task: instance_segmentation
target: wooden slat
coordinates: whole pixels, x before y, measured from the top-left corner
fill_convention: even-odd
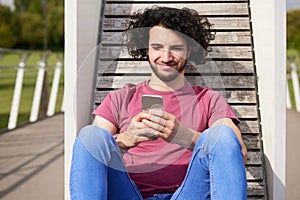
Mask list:
[[[207,17],[208,21],[212,24],[213,24],[213,30],[232,30],[230,31],[239,30],[250,30],[249,20],[248,17]],[[102,27],[105,32],[108,31],[124,31],[127,27],[127,21],[131,18],[123,18],[125,17],[119,18],[115,17],[111,17],[109,18],[104,18]]]
[[[192,85],[199,85],[203,87],[209,87],[215,89],[225,88],[229,89],[230,88],[239,89],[243,88],[244,89],[254,89],[255,87],[254,83],[255,81],[253,76],[221,76],[223,77],[217,76],[201,76],[203,77],[197,76],[186,76],[187,81]]]
[[[252,106],[244,105],[240,106],[242,105],[233,105],[231,106],[234,111],[236,115],[239,119],[245,118],[250,119],[257,119],[258,115],[257,117],[257,110],[256,105]]]
[[[259,128],[259,124],[258,120],[251,121],[247,120],[241,120],[239,126],[240,129],[243,134],[252,134],[259,135],[260,130]]]
[[[252,59],[252,51],[251,46],[212,46],[210,51],[207,56],[209,58],[216,59],[220,58],[227,59],[225,58],[236,59]],[[112,58],[131,58],[128,54],[126,49],[123,45],[123,47],[117,46],[101,46],[100,49],[100,57],[105,59]]]
[[[254,91],[240,91],[236,90],[234,91],[219,91],[222,96],[229,102],[227,103],[234,104],[255,104],[256,102],[256,92]]]
[[[248,4],[247,2],[243,3],[216,3],[217,4],[205,2],[206,3],[199,3],[191,2],[187,3],[179,2],[175,4],[171,4],[167,2],[165,3],[158,3],[154,5],[161,6],[166,6],[170,7],[179,8],[188,7],[202,12],[198,12],[202,15],[248,15]],[[126,16],[131,15],[136,11],[145,9],[147,7],[152,7],[153,5],[138,3],[133,4],[131,3],[123,3],[121,4],[106,4],[105,8],[104,15],[124,15]]]
[[[258,151],[248,151],[248,155],[247,159],[246,166],[261,166],[262,164],[262,152]]]
[[[261,140],[260,140],[258,135],[243,135],[243,140],[249,152],[249,150],[259,150],[261,147]]]
[[[250,88],[254,89],[255,88],[254,81],[254,77],[252,76],[222,76],[222,79],[221,77],[211,76],[200,77],[196,76],[186,76],[187,82],[188,80],[191,85],[199,85],[203,87],[210,87],[215,89],[218,88],[233,88],[237,89],[242,88]],[[120,88],[124,85],[129,82],[135,84],[148,80],[151,76],[137,76],[139,75],[131,76],[127,76],[127,78],[124,74],[124,76],[100,76],[98,82],[97,86],[100,88]]]
[[[254,72],[253,65],[253,61],[208,61],[202,64],[195,66],[186,66],[185,73],[205,74],[209,73],[220,74],[224,73],[229,74],[247,74],[252,75]],[[142,73],[151,73],[151,69],[148,61],[99,61],[98,74],[101,75],[104,73]]]
[[[241,45],[251,45],[251,38],[250,31],[231,31],[227,32],[216,32],[215,37],[216,38],[209,43],[212,45],[234,45],[232,44]],[[116,44],[122,44],[124,43],[124,39],[123,32],[103,32],[102,36],[102,40],[101,44],[103,45]]]
[[[264,190],[265,186],[264,186],[263,182],[248,182],[248,196],[259,196],[263,196],[264,194]],[[256,198],[253,197],[252,200],[253,198],[256,199]],[[262,197],[258,197],[260,198]],[[247,199],[249,200],[249,198]]]
[[[247,166],[246,168],[246,172],[247,180],[254,181],[258,180],[259,181],[263,180],[263,172],[261,167],[257,167]]]

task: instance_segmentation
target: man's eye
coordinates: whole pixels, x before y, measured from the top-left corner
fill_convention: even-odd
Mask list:
[[[177,51],[183,51],[185,49],[181,47],[175,47],[173,48],[172,49],[172,50]]]
[[[157,50],[159,50],[163,47],[157,46],[152,46],[152,49]]]

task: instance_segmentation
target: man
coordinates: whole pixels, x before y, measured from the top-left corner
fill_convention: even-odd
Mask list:
[[[230,107],[218,93],[206,88],[189,85],[184,76],[185,68],[188,61],[195,62],[202,62],[206,52],[194,46],[193,41],[197,41],[205,50],[213,36],[210,32],[210,23],[195,11],[186,8],[180,9],[161,7],[153,7],[135,15],[128,29],[128,52],[135,57],[148,58],[152,72],[150,80],[141,83],[137,85],[129,84],[118,90],[110,93],[94,112],[95,118],[92,126],[88,126],[82,129],[74,145],[70,182],[71,194],[72,199],[179,199],[206,199],[239,200],[247,198],[247,184],[243,159],[246,159],[246,149],[239,130],[236,125],[239,121]],[[142,110],[142,98],[143,94],[158,95],[163,98],[163,109],[156,109]],[[143,31],[131,32],[129,30],[144,28]]]

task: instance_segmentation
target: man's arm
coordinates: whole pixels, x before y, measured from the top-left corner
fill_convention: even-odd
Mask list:
[[[109,121],[102,117],[98,116],[96,116],[93,122],[93,125],[99,126],[99,127],[104,129],[108,131],[113,135],[116,134],[117,128]]]

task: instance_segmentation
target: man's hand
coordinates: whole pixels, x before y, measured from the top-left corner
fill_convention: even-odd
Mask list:
[[[193,149],[194,145],[198,138],[200,133],[198,133],[195,131],[190,129],[183,126],[175,116],[162,110],[158,109],[151,109],[144,115],[145,117],[142,121],[144,124],[156,131],[157,135],[158,136],[162,138],[166,141],[170,143],[174,143],[179,145],[185,148]]]
[[[140,142],[149,141],[157,139],[159,135],[158,131],[148,126],[144,123],[143,124],[142,120],[145,119],[146,115],[145,113],[141,112],[133,118],[129,126],[128,127],[127,131],[123,132],[124,133],[119,134],[116,140],[120,148],[124,149],[128,149],[137,146]]]

